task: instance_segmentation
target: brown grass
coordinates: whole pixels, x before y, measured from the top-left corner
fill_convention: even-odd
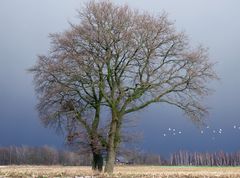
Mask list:
[[[44,177],[74,177],[78,178],[80,177],[85,178],[89,177],[96,178],[94,177],[103,178],[107,177],[110,178],[117,178],[121,177],[126,178],[183,178],[208,178],[212,177],[217,178],[240,178],[240,167],[171,167],[149,166],[119,166],[115,167],[114,174],[110,175],[102,173],[98,175],[96,172],[92,172],[91,167],[87,167],[81,166],[82,167],[66,166],[0,166],[0,177]]]

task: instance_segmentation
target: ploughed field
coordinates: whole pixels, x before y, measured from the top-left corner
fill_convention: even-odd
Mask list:
[[[91,167],[77,166],[0,166],[0,178],[5,177],[50,177],[64,177],[87,178],[103,178],[107,177],[112,178],[116,178],[120,177],[127,178],[159,178],[204,178],[212,177],[217,178],[240,178],[240,167],[182,167],[148,166],[116,166],[113,174],[109,175],[104,173],[99,174],[95,172],[92,172]]]

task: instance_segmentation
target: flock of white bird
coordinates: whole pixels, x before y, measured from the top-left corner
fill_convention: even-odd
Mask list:
[[[223,133],[223,129],[219,128],[220,129],[211,129],[210,126],[206,126],[206,130],[200,130],[200,134],[203,135],[204,133],[211,134],[212,136],[213,141],[215,138],[215,136],[220,135]],[[164,137],[169,136],[181,135],[183,132],[180,130],[174,129],[176,128],[168,128],[166,132],[164,133],[163,134]],[[240,130],[240,126],[235,125],[234,124],[233,129],[238,130]]]

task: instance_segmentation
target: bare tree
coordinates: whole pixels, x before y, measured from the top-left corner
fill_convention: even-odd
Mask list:
[[[48,56],[43,56],[39,57],[39,62],[33,69],[38,93],[40,94],[40,101],[39,108],[41,115],[47,115],[46,119],[42,119],[52,122],[51,115],[60,117],[69,115],[74,126],[76,120],[80,127],[84,128],[89,139],[94,141],[89,144],[106,146],[107,150],[107,161],[105,169],[106,172],[112,172],[116,155],[116,152],[121,141],[121,132],[122,124],[126,115],[140,110],[154,103],[164,103],[175,106],[182,110],[194,123],[202,123],[207,110],[201,103],[202,97],[208,95],[210,90],[207,86],[207,82],[217,77],[212,68],[213,64],[209,61],[207,50],[201,46],[192,50],[184,33],[180,33],[176,31],[174,26],[168,19],[165,13],[155,16],[148,13],[141,13],[135,10],[131,10],[128,6],[118,6],[108,1],[97,2],[91,1],[79,12],[80,23],[76,25],[71,24],[70,30],[60,34],[51,35],[53,44],[51,52]],[[107,138],[102,141],[103,135],[98,132],[98,125],[100,120],[101,106],[110,108],[111,114],[111,120],[107,124],[109,127]],[[84,117],[85,113],[94,111],[95,115],[89,123],[89,118]]]
[[[125,6],[122,7],[116,6],[109,2],[104,2],[96,3],[92,2],[87,5],[86,9],[80,12],[80,16],[82,20],[82,24],[74,27],[80,36],[84,36],[84,45],[89,46],[86,50],[93,53],[92,58],[96,65],[94,70],[99,72],[99,78],[101,83],[100,90],[108,106],[111,108],[112,118],[110,125],[107,149],[108,153],[106,168],[106,172],[112,172],[114,163],[116,150],[120,142],[121,135],[120,133],[124,115],[143,109],[153,103],[161,102],[176,106],[184,111],[191,120],[197,123],[201,123],[204,115],[207,111],[205,107],[201,105],[200,99],[210,92],[206,85],[207,81],[217,78],[212,68],[213,65],[209,62],[206,49],[200,47],[196,49],[191,49],[184,34],[176,32],[173,24],[169,22],[165,14],[155,17],[147,13],[141,13],[132,10]],[[99,56],[94,59],[94,55]]]

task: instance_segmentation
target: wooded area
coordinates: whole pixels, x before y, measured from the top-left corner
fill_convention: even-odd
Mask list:
[[[210,153],[205,153],[195,152],[193,153],[185,151],[180,151],[176,153],[175,153],[170,156],[170,160],[169,164],[172,165],[184,165],[203,166],[239,166],[240,164],[240,153],[239,151],[234,153],[227,153],[222,151],[218,152]]]
[[[90,156],[86,154],[84,155],[80,155],[76,153],[71,151],[59,150],[56,149],[48,146],[38,147],[33,147],[23,146],[19,147],[13,146],[9,146],[11,147],[1,147],[0,150],[0,165],[26,165],[24,164],[31,165],[66,165],[70,166],[81,165],[90,165],[91,163]]]
[[[167,158],[164,157],[157,154],[147,153],[140,151],[136,150],[130,150],[116,157],[121,159],[119,160],[124,160],[123,164],[148,165],[155,165],[178,166],[236,166],[240,166],[240,152],[231,153],[223,152],[223,151],[211,153],[205,152],[196,152],[180,151],[172,154]],[[60,150],[47,146],[39,147],[33,147],[23,146],[19,147],[13,146],[8,147],[0,147],[0,165],[55,165],[78,166],[87,166],[91,165],[92,158],[90,153],[81,154],[72,151]]]

